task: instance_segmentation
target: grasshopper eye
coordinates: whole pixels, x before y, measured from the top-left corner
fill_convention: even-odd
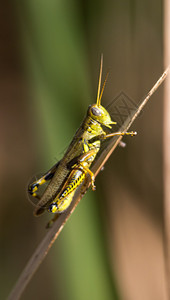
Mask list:
[[[91,110],[92,114],[96,116],[101,116],[101,111],[96,107],[92,107]]]

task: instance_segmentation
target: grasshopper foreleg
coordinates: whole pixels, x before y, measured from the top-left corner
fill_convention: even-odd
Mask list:
[[[102,134],[101,139],[105,139],[110,138],[116,136],[121,136],[128,135],[133,136],[137,135],[137,132],[135,131],[136,132],[132,131],[130,132],[117,132],[109,134],[103,135]]]

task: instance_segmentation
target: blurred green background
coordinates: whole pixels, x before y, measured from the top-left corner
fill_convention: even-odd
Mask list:
[[[26,188],[32,176],[47,170],[60,159],[86,112],[88,105],[95,102],[101,52],[104,56],[104,74],[109,68],[110,72],[102,103],[104,107],[122,91],[136,102],[140,101],[159,77],[163,69],[163,4],[161,0],[81,1],[74,0],[22,1],[17,0],[12,2],[8,1],[0,3],[0,79],[0,163],[1,215],[0,298],[5,300],[28,260],[46,232],[45,226],[49,218],[48,214],[36,219],[32,214],[33,208],[27,199]],[[44,261],[23,294],[22,299],[47,299],[76,300],[93,299],[101,300],[120,299],[139,300],[166,299],[164,272],[162,236],[163,189],[162,170],[162,121],[163,89],[161,86],[132,128],[138,132],[138,136],[132,139],[126,137],[127,148],[117,149],[96,180],[97,189],[95,193],[89,190],[78,206]]]

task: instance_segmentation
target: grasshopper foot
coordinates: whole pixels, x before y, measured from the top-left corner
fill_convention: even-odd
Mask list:
[[[93,175],[91,178],[91,186],[93,191],[97,190],[96,189],[96,187],[94,183],[95,181],[95,177]]]

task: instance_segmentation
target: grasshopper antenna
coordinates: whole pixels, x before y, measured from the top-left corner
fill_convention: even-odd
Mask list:
[[[101,103],[101,101],[103,93],[105,86],[109,73],[109,71],[108,71],[105,78],[102,88],[100,95],[99,102],[99,106]]]
[[[103,93],[105,86],[108,76],[109,72],[107,72],[102,88],[101,93],[100,94],[101,84],[102,73],[103,65],[103,53],[101,56],[100,70],[99,79],[98,87],[97,98],[97,106],[100,106]]]
[[[97,106],[100,106],[100,95],[101,81],[102,76],[103,62],[103,53],[101,56],[100,68],[99,79],[98,87],[97,98],[97,103],[96,101]]]

